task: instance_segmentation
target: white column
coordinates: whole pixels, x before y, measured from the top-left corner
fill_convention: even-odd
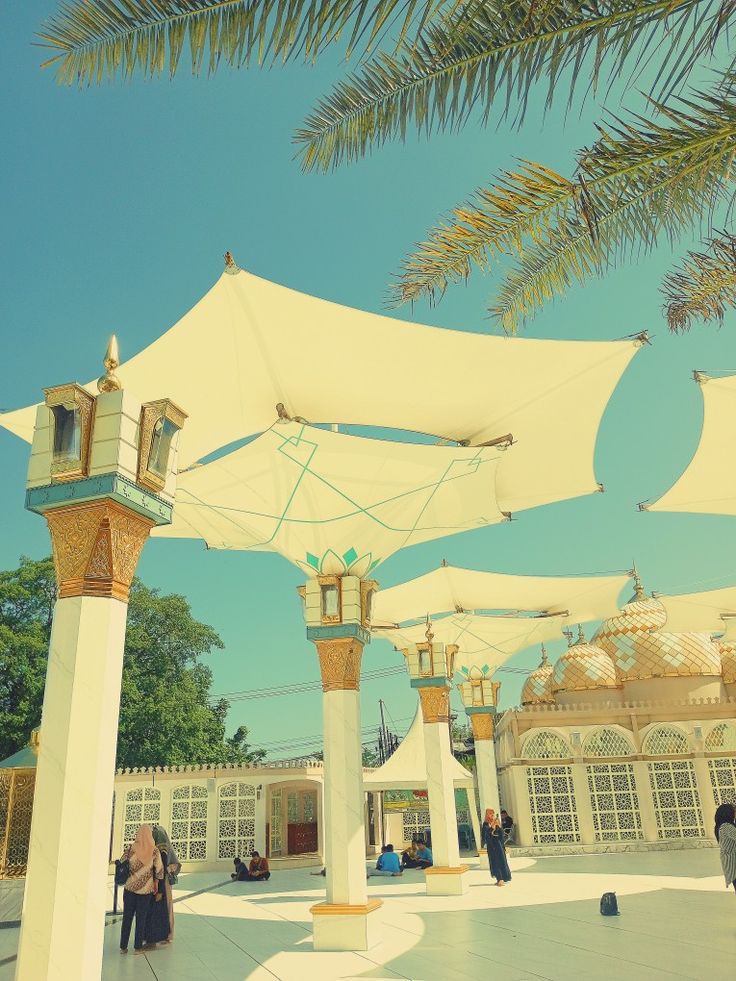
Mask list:
[[[257,792],[255,811],[255,849],[263,856],[267,855],[266,828],[268,819],[266,810],[267,800],[267,786],[263,786],[259,797]]]
[[[127,603],[108,597],[75,596],[57,600],[51,635],[37,771],[27,876],[16,975],[17,981],[64,981],[69,978],[90,979],[101,977],[107,866]]]
[[[494,741],[492,737],[488,739],[475,739],[475,754],[479,793],[481,814],[484,814],[487,808],[493,808],[496,814],[500,814],[500,801]]]
[[[481,847],[480,824],[478,814],[478,805],[474,788],[468,788],[467,790],[470,822],[473,832],[476,849],[476,854],[481,855]]]
[[[714,814],[721,801],[716,801],[711,780],[707,759],[702,755],[695,755],[693,761],[699,797],[706,833],[713,823]]]
[[[591,798],[588,785],[586,766],[581,763],[572,763],[571,768],[576,810],[582,844],[595,844],[595,831],[592,812]]]
[[[645,841],[658,842],[658,827],[651,789],[647,761],[643,760],[633,761],[634,779],[639,806],[639,811],[642,827],[642,831]]]
[[[512,790],[513,808],[511,813],[514,820],[517,834],[516,841],[517,845],[529,846],[535,844],[528,786],[527,767],[518,763],[513,763],[508,767],[507,774],[508,783]]]

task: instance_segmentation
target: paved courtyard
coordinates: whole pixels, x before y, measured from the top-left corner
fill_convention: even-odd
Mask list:
[[[460,898],[426,898],[420,873],[406,873],[402,879],[372,880],[368,894],[385,899],[380,915],[383,941],[366,953],[313,953],[309,906],[321,898],[322,880],[303,869],[275,873],[268,884],[224,883],[218,874],[183,875],[176,892],[176,943],[141,956],[118,954],[119,924],[106,927],[104,981],[245,981],[370,978],[400,978],[424,981],[500,978],[504,981],[621,979],[627,981],[685,978],[732,981],[736,971],[736,896],[725,889],[716,850],[512,859],[513,882],[502,889],[490,884],[485,864],[473,863],[467,895]],[[0,929],[0,981],[12,980],[18,929]],[[598,913],[598,899],[603,891],[616,891],[622,915],[606,919]]]

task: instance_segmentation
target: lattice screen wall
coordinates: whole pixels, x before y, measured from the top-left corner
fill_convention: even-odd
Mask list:
[[[133,842],[139,827],[143,823],[156,824],[161,822],[161,792],[157,788],[150,786],[131,789],[127,791],[125,799],[124,825],[123,836],[125,849]]]
[[[632,755],[633,747],[627,738],[620,731],[610,728],[601,728],[590,733],[584,742],[583,753],[584,757],[624,757]]]
[[[428,809],[411,809],[404,810],[402,815],[404,840],[407,841],[414,837],[424,837],[425,833],[430,830],[430,817]]]
[[[736,757],[708,759],[708,765],[710,778],[715,800],[717,804],[728,802],[736,805]]]
[[[255,847],[256,789],[254,785],[242,782],[234,782],[220,788],[218,806],[218,859],[249,856]]]
[[[271,856],[277,856],[281,855],[283,846],[282,829],[282,792],[279,790],[272,792],[271,800],[270,825],[270,847],[269,851]]]
[[[190,785],[177,787],[172,792],[171,826],[170,837],[180,861],[204,861],[207,856],[207,820],[208,792],[205,786]]]
[[[546,730],[541,730],[527,738],[522,749],[522,755],[528,759],[566,759],[571,757],[571,749],[560,735],[554,732]]]
[[[628,763],[598,763],[586,765],[587,776],[596,841],[611,841],[634,840],[644,838],[639,811],[639,802],[636,790],[633,764]]]
[[[580,841],[580,830],[576,809],[571,766],[533,766],[526,768],[528,793],[531,813],[533,837],[536,843],[572,843]]]
[[[659,839],[698,838],[705,835],[695,772],[692,762],[688,760],[667,760],[648,762],[649,778],[657,824]]]
[[[35,772],[6,770],[0,772],[0,878],[13,878],[26,875],[35,782]]]
[[[731,750],[736,750],[736,726],[726,722],[722,722],[715,725],[711,730],[706,738],[704,746],[706,751]]]

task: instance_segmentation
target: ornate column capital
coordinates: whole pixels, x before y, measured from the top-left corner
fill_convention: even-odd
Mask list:
[[[426,686],[418,688],[424,723],[434,723],[441,722],[447,724],[449,720],[449,687],[443,686]]]
[[[350,690],[358,691],[360,686],[360,670],[363,644],[358,638],[349,636],[314,640],[318,653],[322,682],[323,692]]]
[[[492,713],[473,713],[468,715],[472,727],[473,735],[475,741],[488,741],[493,739],[493,734],[494,730],[493,721],[494,717]]]
[[[54,562],[59,590],[59,598],[82,596],[108,597],[127,602],[130,588],[140,554],[155,522],[108,499],[59,507],[45,513],[52,540]]]

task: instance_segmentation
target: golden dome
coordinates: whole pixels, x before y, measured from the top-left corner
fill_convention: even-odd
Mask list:
[[[720,658],[724,684],[736,684],[736,642],[722,640],[716,643]]]
[[[550,684],[554,670],[553,666],[548,659],[545,646],[541,645],[542,658],[539,666],[529,674],[522,689],[521,699],[522,705],[530,705],[554,702]]]
[[[706,633],[669,633],[656,631],[649,633],[621,635],[612,639],[613,650],[611,655],[620,681],[643,680],[662,677],[716,676],[721,674],[721,661],[718,649]]]
[[[579,638],[555,664],[552,686],[553,692],[566,691],[579,691],[619,687],[613,662],[608,654],[595,644],[586,642],[582,629],[579,627]]]

